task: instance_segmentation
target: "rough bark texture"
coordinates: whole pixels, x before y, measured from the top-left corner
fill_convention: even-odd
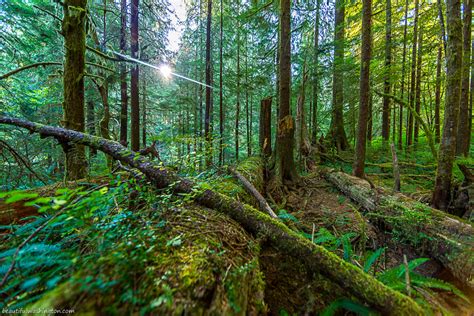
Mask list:
[[[133,151],[138,151],[140,146],[140,119],[139,96],[139,68],[138,64],[132,65],[131,74],[131,147]],[[138,58],[138,54],[139,46],[138,42],[139,8],[139,0],[131,0],[131,58]]]
[[[418,32],[418,26],[419,0],[415,0],[415,5],[413,33],[412,50],[412,55],[411,62],[412,60],[411,71],[411,75],[409,96],[409,100],[408,105],[412,108],[414,108],[415,95],[416,83],[416,64]],[[406,145],[409,146],[412,144],[413,136],[413,112],[407,113],[408,117],[408,121],[406,139]]]
[[[448,36],[446,58],[447,67],[446,76],[446,90],[444,120],[442,137],[438,157],[438,165],[435,186],[432,201],[433,207],[445,210],[448,208],[451,198],[453,161],[455,156],[460,99],[461,90],[462,66],[462,26],[460,10],[460,0],[447,0],[447,30]]]
[[[207,11],[206,34],[206,49],[205,62],[206,66],[205,73],[206,86],[205,103],[205,120],[204,125],[206,145],[206,165],[210,166],[212,162],[212,153],[211,149],[212,145],[211,132],[212,126],[211,128],[212,121],[211,123],[212,99],[212,89],[208,86],[212,86],[212,77],[211,44],[211,33],[212,11],[212,0],[207,0]]]
[[[220,0],[220,35],[219,58],[219,131],[220,135],[219,144],[219,164],[221,165],[225,162],[224,151],[224,119],[223,96],[223,44],[224,46],[223,39],[223,0]]]
[[[179,177],[159,164],[155,164],[146,158],[123,147],[120,143],[65,129],[37,124],[24,120],[0,116],[0,124],[8,124],[28,129],[31,133],[37,133],[44,137],[53,137],[61,143],[72,142],[93,147],[142,172],[156,188],[161,189],[171,187],[174,193],[182,193],[193,194],[197,203],[228,215],[254,236],[258,236],[277,250],[294,258],[301,261],[311,273],[321,273],[329,278],[363,302],[387,315],[424,315],[423,310],[410,298],[385,286],[367,273],[343,260],[336,255],[302,237],[280,222],[248,206],[226,196],[207,189],[201,189],[194,183],[184,178]]]
[[[421,87],[422,65],[422,49],[423,33],[421,28],[420,30],[418,40],[418,47],[416,73],[416,77],[415,100],[415,110],[418,115],[420,115],[421,105]],[[419,134],[419,121],[415,119],[414,122],[414,142],[417,143]]]
[[[372,44],[372,28],[371,23],[372,9],[372,0],[363,0],[362,15],[362,52],[361,59],[360,82],[360,96],[359,109],[358,126],[354,161],[353,168],[353,174],[358,177],[364,177],[367,127],[369,106],[370,86],[370,67]]]
[[[470,97],[470,70],[471,48],[471,35],[472,13],[472,0],[463,0],[463,59],[462,82],[460,107],[458,127],[458,133],[456,149],[456,154],[467,156],[469,155],[470,131],[469,126],[471,119],[469,107]]]
[[[96,126],[95,109],[94,102],[90,100],[87,103],[87,112],[86,129],[87,133],[91,135],[96,135]],[[98,152],[94,149],[89,148],[89,152],[90,158],[96,155],[97,153]]]
[[[408,18],[408,7],[410,1],[406,0],[405,5],[404,19],[403,46],[402,62],[401,85],[401,99],[404,100],[405,96],[405,83],[406,61],[407,32]],[[399,105],[399,119],[398,142],[398,149],[402,150],[403,142],[403,105],[401,102]]]
[[[305,88],[308,75],[306,71],[306,62],[304,62],[303,67],[303,73],[301,86],[297,101],[296,127],[297,151],[298,158],[301,163],[302,158],[308,155],[310,150],[310,143],[308,139],[306,123],[305,116]]]
[[[67,0],[64,4],[64,17],[62,23],[62,33],[64,37],[65,58],[63,79],[64,89],[64,100],[63,107],[64,113],[63,124],[65,128],[75,130],[83,133],[85,129],[84,90],[85,60],[85,42],[86,36],[85,27],[85,23],[87,0]],[[66,179],[73,180],[84,178],[87,174],[87,168],[85,150],[83,146],[71,145],[73,146],[64,146],[66,159]]]
[[[393,187],[394,192],[399,192],[401,187],[400,174],[400,170],[398,162],[398,158],[396,152],[395,146],[392,142],[391,145],[391,149],[392,157],[393,169],[394,185],[394,189]]]
[[[438,45],[436,76],[435,99],[434,128],[435,126],[435,142],[438,143],[440,142],[440,116],[441,94],[441,75],[442,53],[442,45],[440,41],[439,47]]]
[[[391,73],[392,51],[392,34],[391,27],[392,29],[391,14],[391,0],[386,0],[386,14],[385,37],[385,55],[384,94],[391,94]],[[382,121],[382,137],[384,141],[388,141],[390,136],[390,98],[384,96],[383,100]]]
[[[261,154],[264,158],[270,157],[272,151],[271,136],[271,110],[272,98],[268,96],[268,98],[261,100],[260,115],[260,128],[259,139]]]
[[[317,120],[318,116],[318,91],[319,83],[318,74],[319,52],[319,34],[320,12],[320,4],[321,0],[316,0],[316,13],[314,31],[314,59],[312,81],[312,117],[311,115],[312,125],[311,140],[312,144],[316,144],[317,142],[318,124]]]
[[[279,119],[277,131],[277,143],[276,147],[275,174],[278,180],[282,183],[287,181],[291,182],[297,178],[293,154],[294,146],[294,121],[290,111],[291,91],[290,93],[291,83],[291,25],[290,21],[291,17],[291,0],[280,0],[280,45],[279,49],[280,53],[279,70]]]
[[[126,74],[126,64],[124,61],[120,66],[120,81],[121,101],[120,124],[120,141],[123,145],[127,144],[128,114],[128,98]],[[122,54],[126,54],[126,38],[127,16],[127,0],[121,0],[121,17],[120,40],[120,51]]]
[[[368,212],[367,217],[372,218],[375,223],[382,223],[389,227],[395,233],[423,254],[427,253],[432,257],[436,259],[464,284],[474,289],[474,230],[472,226],[458,218],[432,208],[411,199],[401,194],[390,195],[379,188],[373,189],[367,181],[353,177],[342,172],[335,172],[324,168],[323,173],[326,179],[335,185],[342,192],[360,205]]]
[[[333,81],[333,86],[332,117],[330,129],[331,141],[338,151],[348,149],[349,145],[344,128],[343,113],[343,90],[344,86],[343,77],[344,51],[345,29],[345,7],[344,0],[336,0],[335,11],[335,24],[334,47]]]

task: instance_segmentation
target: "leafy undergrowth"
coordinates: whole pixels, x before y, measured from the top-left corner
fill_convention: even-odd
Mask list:
[[[60,189],[53,198],[39,197],[28,203],[41,206],[41,216],[27,218],[16,224],[2,227],[8,234],[3,235],[0,257],[2,261],[0,267],[1,275],[5,275],[11,265],[16,248],[36,229],[51,218],[52,214],[63,210],[63,214],[53,220],[20,250],[15,260],[15,267],[1,290],[2,300],[0,308],[61,308],[98,314],[160,313],[176,315],[191,311],[200,314],[206,311],[213,311],[218,314],[257,312],[264,311],[263,296],[263,282],[258,259],[259,247],[247,233],[237,224],[223,215],[192,204],[183,205],[183,199],[175,200],[169,192],[161,192],[161,197],[147,186],[130,181],[113,180],[108,186],[79,187],[75,189]],[[23,198],[31,197],[18,192],[7,195],[7,202]]]

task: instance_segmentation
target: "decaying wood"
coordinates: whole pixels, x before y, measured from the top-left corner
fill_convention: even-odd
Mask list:
[[[156,141],[153,141],[152,144],[145,148],[140,150],[139,153],[140,154],[144,156],[150,155],[152,158],[156,158],[159,161],[161,161],[161,159],[158,151],[156,147]]]
[[[242,184],[247,192],[250,194],[258,201],[260,210],[267,213],[273,218],[278,218],[276,214],[273,211],[265,199],[260,193],[252,184],[249,180],[246,179],[243,175],[233,168],[229,168],[229,170]]]
[[[367,217],[374,219],[376,223],[382,223],[395,231],[423,254],[428,253],[431,257],[436,259],[464,284],[474,289],[474,229],[470,224],[456,217],[437,210],[413,200],[401,194],[388,194],[382,188],[371,189],[366,181],[341,172],[328,169],[322,169],[322,173],[327,180],[333,184],[342,192],[356,202],[368,212]]]
[[[424,315],[423,310],[410,298],[385,286],[379,281],[320,246],[314,244],[290,229],[282,223],[265,214],[260,212],[249,206],[211,190],[201,188],[190,180],[178,176],[174,173],[142,156],[129,150],[118,143],[78,132],[61,128],[43,125],[20,119],[0,116],[0,124],[6,124],[24,128],[43,137],[53,137],[61,143],[75,143],[95,148],[132,167],[141,171],[157,189],[170,188],[176,193],[193,194],[195,201],[201,205],[224,213],[239,223],[242,227],[255,236],[259,236],[277,250],[289,255],[303,263],[310,273],[322,273],[355,297],[386,315]]]
[[[393,165],[393,169],[394,187],[394,191],[399,193],[401,185],[400,180],[400,171],[398,163],[398,158],[396,152],[395,146],[392,142],[391,145],[391,149]]]

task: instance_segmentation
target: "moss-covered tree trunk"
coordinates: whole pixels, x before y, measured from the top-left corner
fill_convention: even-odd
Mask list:
[[[38,133],[43,137],[53,137],[61,143],[67,143],[72,142],[89,146],[97,149],[128,165],[141,171],[157,189],[169,188],[175,193],[192,194],[197,203],[228,215],[237,222],[248,232],[255,236],[259,236],[261,240],[278,251],[290,256],[303,264],[309,273],[320,273],[333,281],[359,300],[386,315],[424,315],[423,310],[410,298],[386,286],[359,268],[343,260],[336,255],[304,238],[299,234],[291,230],[281,222],[266,215],[245,204],[209,189],[202,189],[190,180],[178,176],[173,172],[168,170],[137,153],[131,151],[116,142],[69,130],[35,123],[10,117],[0,116],[0,124],[9,124],[27,129],[33,133]]]
[[[469,78],[470,74],[471,48],[471,35],[472,13],[472,0],[463,0],[463,59],[462,82],[460,108],[458,127],[458,133],[456,149],[456,154],[461,155],[468,156],[469,152],[469,145],[471,138],[469,125],[472,119],[470,115],[469,105],[470,99],[470,82]]]
[[[465,285],[474,288],[474,254],[472,250],[474,246],[474,230],[472,226],[458,218],[427,206],[417,201],[411,199],[401,194],[389,194],[381,188],[372,188],[367,181],[353,177],[345,173],[326,169],[320,171],[324,177],[347,196],[356,202],[367,211],[366,216],[376,224],[382,226],[384,230],[391,230],[395,239],[410,244],[422,255],[428,254],[437,260]]]
[[[370,65],[372,50],[372,0],[363,0],[362,15],[362,40],[361,44],[362,48],[360,78],[360,96],[359,109],[358,124],[356,144],[355,153],[355,157],[353,167],[353,174],[358,177],[364,177],[366,145],[367,125],[369,113],[370,84]]]
[[[85,62],[85,41],[86,37],[85,24],[87,0],[66,0],[64,3],[64,15],[62,23],[62,33],[64,37],[65,57],[63,81],[64,87],[64,101],[63,106],[64,114],[63,123],[65,128],[75,130],[81,132],[85,131],[84,88]],[[64,146],[66,159],[66,179],[73,180],[84,178],[87,174],[87,168],[85,152],[85,148],[80,145],[74,145],[70,146]]]
[[[349,145],[344,128],[343,111],[343,105],[344,101],[343,94],[344,83],[343,81],[344,77],[343,73],[344,57],[345,23],[345,0],[336,0],[335,9],[335,20],[334,43],[333,83],[333,87],[332,92],[333,96],[332,105],[332,116],[330,128],[330,136],[333,137],[331,141],[338,151],[349,149]]]
[[[290,110],[291,90],[291,22],[291,0],[280,0],[280,45],[279,49],[280,53],[279,68],[279,120],[277,130],[277,138],[275,162],[275,175],[277,180],[281,183],[293,181],[297,179],[297,175],[293,156],[295,124]]]
[[[462,46],[462,24],[460,10],[460,0],[447,0],[447,30],[448,38],[447,42],[446,59],[447,68],[446,79],[445,115],[444,120],[442,137],[438,155],[438,165],[434,190],[432,200],[432,206],[441,209],[446,210],[450,204],[452,184],[452,172],[455,155],[457,134],[457,125],[458,121],[461,90],[462,66],[462,57],[463,53]]]

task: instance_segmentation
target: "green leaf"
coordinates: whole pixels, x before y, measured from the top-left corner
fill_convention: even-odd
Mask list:
[[[369,272],[369,271],[372,266],[383,253],[384,253],[385,249],[386,248],[378,248],[377,250],[373,252],[365,262],[364,265],[364,272]]]
[[[21,192],[16,192],[11,195],[5,202],[6,204],[17,202],[19,201],[32,199],[38,197],[38,194],[36,193],[31,193],[23,192],[19,191]]]

